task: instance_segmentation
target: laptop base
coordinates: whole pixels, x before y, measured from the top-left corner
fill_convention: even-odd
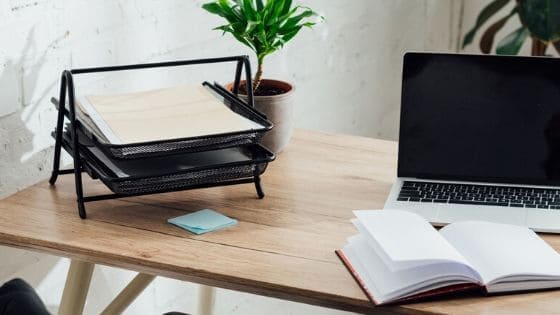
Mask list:
[[[399,201],[399,194],[405,182],[424,183],[440,183],[443,185],[447,185],[451,184],[483,186],[491,187],[496,186],[502,187],[506,190],[511,187],[520,187],[520,185],[516,185],[489,183],[428,180],[423,180],[411,178],[398,178],[394,184],[388,197],[384,207],[386,209],[395,209],[404,210],[416,213],[425,218],[436,226],[441,226],[458,221],[473,220],[478,220],[517,225],[526,226],[538,232],[555,233],[560,233],[560,209],[554,209],[554,205],[547,206],[547,209],[535,207],[523,207],[509,206],[505,206],[503,202],[499,206],[483,204],[476,204],[476,200],[471,200],[472,202],[468,204],[461,204],[458,199],[456,203],[443,202],[440,198],[439,202],[435,202],[433,197],[431,201],[427,197],[425,201],[416,201],[416,197],[412,197],[414,201],[409,201],[411,197],[404,201],[402,193]],[[537,186],[523,185],[522,188],[534,188],[534,190],[557,190],[559,187]]]

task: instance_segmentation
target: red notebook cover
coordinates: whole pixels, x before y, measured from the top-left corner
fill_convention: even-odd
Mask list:
[[[483,289],[483,287],[477,284],[458,284],[440,288],[424,292],[414,295],[402,298],[394,301],[383,303],[383,304],[376,302],[375,298],[358,274],[352,266],[347,258],[341,250],[335,250],[335,252],[341,260],[371,302],[375,305],[401,304],[401,303],[425,300],[425,299],[433,297],[447,295],[452,293]]]

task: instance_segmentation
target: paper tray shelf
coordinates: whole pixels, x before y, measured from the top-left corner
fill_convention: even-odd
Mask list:
[[[84,168],[91,177],[100,179],[113,193],[125,195],[132,195],[173,191],[191,188],[218,186],[225,184],[230,184],[238,180],[247,180],[252,183],[255,176],[261,175],[266,169],[268,162],[274,160],[274,155],[259,145],[255,144],[203,152],[178,154],[172,158],[160,157],[148,158],[137,161],[122,161],[112,160],[90,142],[82,136],[79,146]],[[74,154],[71,144],[70,134],[67,130],[64,134],[62,144],[63,148],[71,154]],[[128,173],[134,173],[134,175],[115,173],[108,164],[115,168],[124,169]]]
[[[202,85],[210,89],[217,97],[221,98],[223,103],[234,112],[256,123],[260,124],[262,128],[244,131],[184,138],[126,144],[115,144],[107,143],[100,139],[83,124],[79,124],[79,128],[102,149],[107,154],[116,159],[133,159],[169,155],[180,153],[197,152],[237,146],[258,143],[266,132],[272,129],[273,125],[264,115],[248,105],[242,100],[216,83],[203,82]],[[59,111],[59,101],[55,97],[50,100]],[[65,116],[69,119],[69,111],[64,109]]]
[[[266,169],[268,162],[274,160],[274,155],[257,143],[261,136],[273,126],[262,113],[254,109],[250,64],[248,56],[227,57],[117,66],[66,70],[62,72],[59,101],[66,106],[58,106],[57,124],[53,135],[55,139],[53,170],[49,183],[54,186],[59,174],[74,174],[77,198],[78,212],[81,218],[86,218],[85,202],[208,187],[254,183],[259,199],[264,197],[260,176]],[[223,99],[223,103],[236,113],[257,123],[262,127],[243,131],[197,137],[120,145],[111,145],[101,142],[77,116],[73,75],[114,71],[120,71],[228,62],[235,62],[236,66],[233,88],[231,92],[216,84],[202,83]],[[82,178],[84,170],[94,179],[99,179],[114,193],[94,196],[84,196]],[[70,169],[60,170],[60,161],[62,147],[72,156],[74,167]],[[245,72],[247,104],[237,97],[243,69]],[[69,122],[65,131],[64,126],[66,118]],[[53,102],[56,106],[58,101],[53,98]]]

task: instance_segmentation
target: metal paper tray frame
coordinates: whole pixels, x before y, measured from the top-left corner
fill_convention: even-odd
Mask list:
[[[83,138],[79,144],[79,150],[82,160],[84,169],[93,179],[99,179],[112,191],[116,194],[125,196],[140,195],[214,186],[230,185],[240,183],[254,183],[254,177],[262,174],[265,170],[268,163],[274,160],[274,154],[257,144],[253,144],[239,147],[248,150],[252,158],[246,161],[236,161],[195,167],[177,172],[148,175],[133,175],[120,177],[116,175],[87,148],[95,145],[87,140],[82,144]],[[68,130],[63,135],[62,147],[73,156],[74,153],[71,144],[71,140]],[[105,196],[84,197],[84,202],[103,199],[112,199],[114,195]],[[258,184],[257,191],[259,195],[263,192]],[[144,159],[148,165],[150,159]]]
[[[81,173],[90,166],[80,148],[78,127],[82,130],[76,116],[75,103],[75,93],[73,76],[81,74],[117,71],[123,71],[154,68],[184,66],[188,65],[233,62],[237,63],[232,93],[235,97],[239,92],[242,71],[245,70],[246,82],[246,92],[248,103],[244,106],[254,108],[254,101],[251,77],[252,77],[249,56],[235,56],[229,57],[150,63],[76,69],[62,71],[59,99],[60,104],[65,104],[68,96],[68,110],[63,106],[59,106],[56,129],[54,133],[55,143],[53,170],[49,181],[52,186],[56,183],[59,174],[74,174],[79,216],[83,219],[87,218],[84,202],[110,199],[180,190],[254,182],[256,187],[259,198],[263,198],[264,194],[260,182],[260,172],[255,172],[253,178],[235,180],[228,183],[217,183],[195,187],[157,191],[146,191],[136,194],[112,194],[84,197]],[[60,170],[60,163],[61,149],[63,144],[64,122],[65,117],[69,119],[70,125],[69,132],[70,140],[67,148],[73,159],[74,165],[73,169]],[[264,114],[259,115],[264,118]]]

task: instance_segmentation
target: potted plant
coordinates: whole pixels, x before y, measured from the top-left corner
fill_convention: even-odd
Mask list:
[[[254,100],[256,108],[265,114],[274,124],[274,128],[266,134],[262,141],[265,146],[275,153],[281,152],[290,139],[293,127],[293,98],[294,86],[286,82],[263,78],[263,64],[266,57],[282,48],[286,43],[295,37],[302,28],[316,25],[312,18],[319,16],[309,8],[296,5],[290,0],[218,0],[203,4],[202,8],[225,19],[227,23],[215,28],[231,35],[240,42],[251,49],[256,54],[257,68],[253,81]]]
[[[474,37],[478,31],[489,19],[500,11],[513,1],[515,2],[514,8],[487,28],[480,40],[480,48],[482,52],[487,54],[491,51],[494,41],[496,33],[501,30],[508,20],[514,16],[518,16],[521,23],[521,26],[498,42],[496,49],[497,54],[517,55],[525,41],[530,37],[532,41],[532,50],[531,54],[535,56],[542,56],[546,55],[547,48],[551,45],[555,48],[557,52],[560,52],[560,1],[554,0],[493,0],[479,13],[475,25],[465,36],[463,42],[463,48],[472,43]]]

